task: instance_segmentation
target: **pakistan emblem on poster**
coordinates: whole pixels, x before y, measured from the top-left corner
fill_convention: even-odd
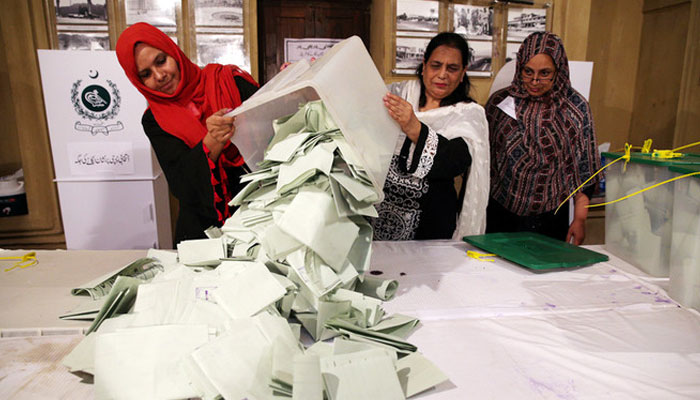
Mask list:
[[[112,132],[123,130],[124,127],[121,121],[116,120],[120,109],[121,100],[120,93],[116,85],[110,80],[100,80],[98,70],[89,70],[88,75],[88,79],[80,79],[74,82],[71,89],[71,100],[75,110],[82,119],[74,123],[74,130],[82,132],[88,132],[93,136],[100,134],[107,136]]]

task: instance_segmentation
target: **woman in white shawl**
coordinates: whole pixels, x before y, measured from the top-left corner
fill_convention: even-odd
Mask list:
[[[488,125],[483,108],[474,102],[469,95],[470,84],[466,73],[469,56],[469,48],[465,39],[458,34],[443,32],[434,37],[427,46],[423,61],[417,70],[418,79],[393,84],[384,99],[384,103],[391,117],[399,123],[403,132],[399,137],[384,188],[385,200],[377,206],[379,217],[372,221],[375,240],[411,240],[459,238],[465,235],[482,234],[485,229],[485,213],[489,192],[489,152]],[[461,175],[464,179],[460,193],[455,189],[454,178]]]

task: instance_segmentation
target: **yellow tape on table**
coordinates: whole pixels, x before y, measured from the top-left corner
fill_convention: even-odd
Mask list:
[[[488,253],[480,253],[475,251],[469,250],[468,249],[467,254],[468,257],[476,259],[480,261],[493,262],[494,262],[494,259],[486,259],[482,257],[490,257],[497,256],[496,254]]]
[[[16,268],[24,268],[38,264],[38,261],[36,257],[36,252],[29,252],[22,256],[4,257],[0,257],[0,260],[13,260],[17,261],[13,266],[4,270],[6,272],[10,271]]]

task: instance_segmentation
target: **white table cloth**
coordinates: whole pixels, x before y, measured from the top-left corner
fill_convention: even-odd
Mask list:
[[[465,252],[473,246],[453,241],[426,241],[422,242],[377,242],[373,243],[372,270],[399,281],[397,298],[383,304],[388,313],[403,313],[421,318],[421,323],[408,340],[450,377],[450,381],[417,397],[431,399],[700,399],[700,313],[680,306],[666,295],[667,279],[650,277],[614,256],[607,262],[580,268],[541,272],[529,270],[499,258],[489,262],[468,258]],[[74,321],[60,321],[56,317],[81,302],[70,295],[70,288],[145,255],[145,251],[103,252],[67,251],[38,251],[38,266],[5,272],[0,283],[0,298],[5,306],[0,313],[0,398],[91,398],[92,387],[66,371],[59,361],[80,339],[76,335],[88,324]],[[23,252],[0,252],[0,256],[12,256]],[[592,250],[604,252],[601,246],[590,246]]]

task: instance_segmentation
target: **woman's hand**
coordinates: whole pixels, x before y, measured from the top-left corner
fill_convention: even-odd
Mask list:
[[[387,93],[383,98],[384,104],[389,114],[400,126],[402,130],[412,142],[416,143],[419,137],[421,128],[421,123],[417,118],[410,103],[409,103],[401,97],[391,93]]]
[[[224,108],[218,111],[210,116],[206,119],[207,133],[203,140],[204,143],[210,151],[209,158],[216,161],[225,146],[233,136],[235,132],[235,124],[234,126],[235,117],[225,117],[224,115],[232,110]]]
[[[292,64],[293,63],[286,61],[288,62],[285,62],[281,65],[279,70],[280,72],[282,71]],[[311,57],[310,62],[311,63],[313,63],[316,59],[315,57]]]
[[[578,246],[582,244],[585,238],[585,221],[587,217],[588,210],[586,207],[589,203],[589,198],[582,193],[578,193],[575,198],[574,203],[574,219],[569,228],[567,233],[566,242],[571,243],[573,238],[573,244]]]

